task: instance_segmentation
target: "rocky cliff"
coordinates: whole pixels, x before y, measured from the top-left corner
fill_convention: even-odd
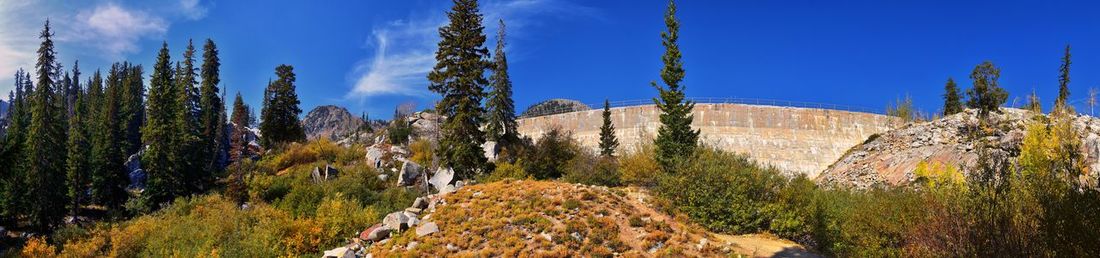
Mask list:
[[[327,105],[317,107],[310,111],[302,121],[303,126],[307,137],[311,140],[326,137],[331,140],[338,141],[350,135],[354,132],[364,123],[360,118],[353,115],[344,108],[331,105]]]
[[[914,170],[921,161],[950,165],[959,168],[965,173],[975,167],[978,162],[978,152],[976,144],[980,140],[991,143],[993,150],[1009,155],[1009,159],[1014,159],[1026,134],[1027,124],[1036,114],[1022,109],[1003,108],[1001,114],[992,114],[990,118],[993,129],[980,139],[973,139],[972,132],[978,128],[979,122],[976,110],[971,110],[932,121],[909,124],[900,128],[872,136],[863,143],[854,147],[828,168],[817,178],[818,184],[861,189],[882,186],[896,186],[905,185],[915,180]],[[1077,116],[1074,120],[1074,128],[1082,137],[1083,145],[1081,150],[1084,154],[1091,171],[1100,171],[1100,119],[1088,116]]]

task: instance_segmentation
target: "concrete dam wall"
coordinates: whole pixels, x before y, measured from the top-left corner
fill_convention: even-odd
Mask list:
[[[700,140],[702,144],[733,152],[744,153],[759,162],[774,166],[786,172],[802,173],[814,178],[852,147],[858,145],[874,134],[887,131],[902,123],[898,118],[879,114],[823,109],[737,104],[718,104],[700,103],[695,105],[693,127],[701,131]],[[519,132],[536,140],[552,128],[557,127],[570,132],[583,147],[598,150],[599,128],[602,124],[602,109],[590,110],[518,119]],[[616,128],[616,135],[620,142],[620,152],[634,150],[640,143],[651,142],[660,126],[659,116],[660,111],[653,105],[611,108],[612,121]]]

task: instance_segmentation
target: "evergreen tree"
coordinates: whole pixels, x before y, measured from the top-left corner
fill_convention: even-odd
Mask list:
[[[1037,113],[1043,113],[1042,105],[1039,97],[1034,90],[1031,94],[1027,96],[1027,101],[1022,109],[1028,110]]]
[[[218,164],[218,158],[225,147],[222,142],[225,137],[224,118],[224,105],[219,95],[220,71],[220,61],[215,43],[211,39],[207,39],[203,52],[203,62],[201,72],[201,82],[199,108],[199,114],[201,149],[204,175],[200,178],[204,185],[212,183],[213,179],[213,172],[221,169],[221,164]]]
[[[284,143],[305,141],[304,129],[297,118],[302,111],[299,107],[300,102],[297,97],[295,84],[296,77],[293,71],[293,67],[288,65],[281,65],[276,68],[277,81],[270,82],[265,92],[265,98],[261,113],[263,117],[260,126],[262,134],[261,143],[267,149]]]
[[[29,95],[33,90],[28,74],[20,68],[15,75],[15,91],[9,99],[11,101],[8,112],[7,120],[8,126],[4,135],[3,144],[0,148],[0,166],[10,169],[0,175],[0,216],[5,221],[14,219],[20,209],[24,194],[23,183],[24,156],[26,137],[26,128],[30,122],[30,118],[28,101]]]
[[[97,104],[88,110],[94,110],[94,118],[91,124],[91,150],[90,167],[92,202],[103,205],[109,208],[118,208],[123,204],[128,196],[125,190],[127,183],[126,171],[123,166],[126,156],[122,152],[125,147],[120,145],[125,142],[122,134],[124,127],[120,125],[121,94],[125,86],[123,77],[127,76],[125,71],[124,64],[114,63],[108,73],[105,88],[103,78],[100,72],[96,71],[89,82],[89,96],[99,94],[98,100],[92,100]]]
[[[164,43],[158,55],[153,69],[148,99],[145,124],[142,128],[142,142],[147,145],[142,159],[142,163],[147,174],[147,184],[144,194],[148,194],[149,207],[168,201],[180,194],[183,187],[182,177],[181,173],[184,167],[183,144],[179,131],[182,127],[176,122],[184,111],[178,97],[185,93],[185,89],[181,89],[173,79],[173,73],[167,43]]]
[[[1054,108],[1054,112],[1067,111],[1072,112],[1072,109],[1066,104],[1070,94],[1068,87],[1070,80],[1070,67],[1071,63],[1070,45],[1066,44],[1065,51],[1061,61],[1059,81],[1059,89],[1058,96],[1055,102]]]
[[[609,101],[605,99],[604,108],[602,113],[603,123],[600,129],[600,141],[599,145],[602,156],[610,157],[614,155],[615,149],[620,145],[615,135],[615,128],[612,122]]]
[[[145,89],[143,73],[143,68],[139,65],[133,65],[125,62],[121,64],[122,77],[119,99],[120,106],[119,111],[119,127],[123,137],[119,143],[122,148],[122,155],[128,155],[137,153],[142,147],[142,133],[141,129],[145,122],[146,117],[145,102]]]
[[[373,130],[372,123],[370,119],[368,114],[364,111],[361,115],[361,119],[364,123],[360,126],[359,131],[364,132],[371,133],[375,132]]]
[[[962,96],[956,84],[953,80],[953,78],[948,78],[945,87],[944,102],[943,115],[946,116],[958,113],[963,111]]]
[[[1000,71],[991,61],[986,61],[975,67],[970,76],[973,82],[973,88],[966,90],[969,97],[967,103],[970,108],[975,108],[979,110],[979,116],[984,119],[992,112],[1000,113],[1000,107],[1007,99],[1008,93],[1002,88],[998,87],[997,81],[999,77]]]
[[[695,103],[685,100],[684,87],[681,83],[684,76],[684,71],[679,48],[677,42],[678,38],[679,22],[675,16],[676,12],[676,4],[670,0],[665,18],[667,31],[661,33],[662,40],[666,50],[662,58],[664,66],[660,75],[667,88],[661,86],[654,82],[650,84],[659,91],[659,98],[654,98],[654,102],[662,112],[660,116],[661,125],[654,143],[656,147],[656,159],[664,171],[670,172],[693,155],[700,131],[692,129],[691,124],[693,117],[692,113]]]
[[[508,65],[505,53],[505,23],[500,19],[496,46],[492,68],[494,72],[490,78],[492,85],[492,90],[489,95],[489,99],[486,104],[489,114],[486,126],[486,136],[488,140],[495,141],[504,146],[517,141],[519,139],[516,126],[514,102],[512,98],[512,85],[508,73]]]
[[[89,122],[87,109],[88,107],[87,98],[79,92],[77,92],[74,104],[74,111],[69,120],[69,130],[67,142],[68,147],[67,172],[68,197],[70,198],[70,215],[75,216],[79,216],[79,209],[84,202],[84,193],[88,186],[88,177],[86,173],[89,169],[89,165],[90,145],[87,134],[86,126]]]
[[[487,170],[487,161],[481,146],[485,141],[484,133],[480,129],[485,112],[480,103],[485,96],[484,87],[488,82],[484,77],[484,71],[493,65],[487,60],[489,50],[482,46],[486,38],[483,32],[482,17],[476,0],[453,0],[454,5],[448,13],[449,23],[439,29],[441,41],[435,54],[437,62],[433,69],[428,75],[430,90],[442,95],[442,99],[437,103],[436,110],[446,118],[441,128],[440,151],[441,166],[453,168],[458,178],[468,179],[481,172]]]
[[[238,92],[234,100],[231,120],[234,125],[232,134],[230,138],[230,159],[236,161],[251,156],[248,147],[249,142],[247,138],[248,136],[248,128],[250,117],[250,112],[248,107],[244,102],[240,93]]]
[[[204,170],[208,156],[205,141],[200,140],[201,133],[199,117],[200,113],[199,107],[200,97],[194,63],[194,56],[196,51],[190,40],[184,52],[182,62],[177,62],[176,73],[176,108],[181,112],[176,112],[173,124],[175,128],[175,137],[179,144],[180,158],[179,168],[180,178],[183,189],[178,189],[184,193],[195,193],[203,191],[208,172]]]
[[[53,34],[47,21],[40,35],[42,42],[38,50],[38,59],[36,65],[37,86],[30,102],[31,120],[27,132],[25,159],[24,184],[26,188],[26,202],[25,211],[33,229],[48,230],[58,223],[66,212],[65,202],[65,153],[60,151],[64,150],[64,126],[61,122],[64,115],[61,109],[63,100],[57,98],[58,74],[56,55],[52,38]]]

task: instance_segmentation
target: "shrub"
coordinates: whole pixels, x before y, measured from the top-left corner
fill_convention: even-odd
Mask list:
[[[582,152],[569,162],[569,166],[566,174],[563,179],[567,182],[590,185],[615,186],[619,186],[621,183],[620,175],[618,169],[618,165],[613,157],[604,157],[606,156],[597,157],[591,154]]]
[[[383,191],[377,202],[371,206],[377,213],[379,217],[375,220],[381,219],[384,215],[392,212],[404,210],[405,208],[410,206],[418,195],[416,192],[403,188],[390,188]]]
[[[359,230],[365,229],[371,221],[381,216],[369,208],[364,208],[357,201],[348,199],[341,194],[337,194],[332,197],[326,197],[318,206],[316,213],[316,222],[322,226],[323,234],[323,238],[331,240],[326,245],[338,245],[342,237],[350,236],[354,234]]]
[[[524,170],[524,165],[522,160],[518,160],[514,163],[498,162],[492,173],[483,176],[477,181],[485,183],[495,182],[507,179],[527,179],[532,177]]]
[[[21,253],[23,257],[52,257],[57,255],[56,247],[49,245],[43,237],[32,237],[26,241],[22,249],[22,253]]]
[[[529,150],[526,156],[525,171],[537,179],[552,179],[559,178],[566,173],[569,161],[575,157],[579,151],[577,146],[573,141],[570,133],[563,132],[558,128],[553,128],[545,134],[536,143],[533,149]]]
[[[643,144],[638,147],[636,151],[618,158],[619,166],[619,170],[621,174],[622,183],[630,185],[647,186],[656,186],[660,172],[658,164],[654,158],[655,152],[652,144]]]
[[[426,139],[419,139],[409,144],[409,148],[411,155],[410,160],[425,167],[429,167],[433,165],[435,160],[435,154],[434,152],[435,148],[430,140]]]

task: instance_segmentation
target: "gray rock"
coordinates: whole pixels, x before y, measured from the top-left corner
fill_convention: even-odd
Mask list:
[[[397,182],[399,186],[407,186],[415,184],[416,179],[420,177],[422,170],[420,165],[408,160],[402,160],[403,163],[399,171],[398,176],[398,180]]]
[[[454,185],[446,185],[439,189],[439,193],[442,194],[446,194],[451,193],[457,190]]]
[[[407,250],[411,250],[415,248],[419,243],[415,241],[412,241],[408,243],[405,248]]]
[[[368,236],[366,240],[377,242],[382,240],[388,238],[393,229],[389,228],[385,226],[382,226],[375,228],[371,231],[368,234]]]
[[[453,169],[447,168],[439,168],[429,181],[432,186],[436,188],[436,190],[441,192],[445,186],[449,185],[454,178],[454,173]]]
[[[417,197],[414,201],[412,206],[410,207],[412,208],[416,208],[423,209],[428,207],[428,198],[422,197]]]
[[[417,227],[416,230],[417,237],[421,237],[427,235],[438,232],[440,230],[439,229],[436,223],[432,222],[426,222]]]
[[[481,146],[485,156],[489,162],[495,162],[499,154],[499,150],[497,142],[493,141],[487,141]]]
[[[384,227],[397,230],[403,230],[408,228],[409,216],[406,216],[404,212],[400,211],[394,212],[389,214],[385,216],[382,223]]]
[[[384,154],[384,150],[376,146],[373,145],[366,148],[366,155],[365,157],[368,162],[376,168],[381,168],[382,157]]]
[[[403,210],[406,212],[417,214],[419,214],[424,210],[420,208],[410,207]]]

